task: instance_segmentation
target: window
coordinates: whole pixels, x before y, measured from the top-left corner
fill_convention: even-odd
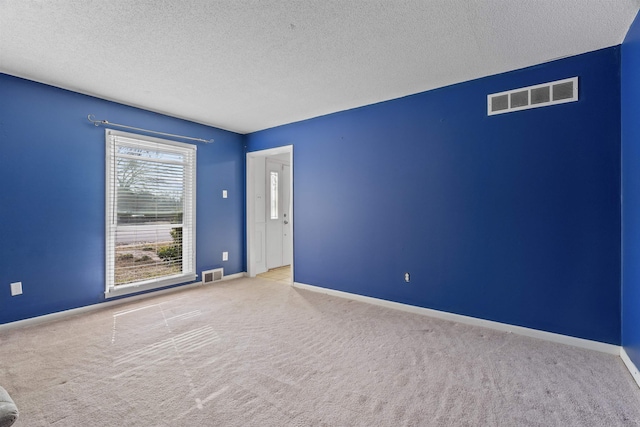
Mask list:
[[[279,214],[278,213],[278,172],[272,171],[270,173],[270,219],[278,219]]]
[[[195,280],[195,180],[196,146],[107,129],[106,137],[106,296],[111,297]]]

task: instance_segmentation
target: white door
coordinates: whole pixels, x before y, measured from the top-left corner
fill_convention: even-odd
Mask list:
[[[274,160],[267,158],[266,163],[266,193],[267,198],[266,215],[266,234],[267,238],[266,251],[267,269],[288,265],[292,264],[292,248],[290,198],[290,166],[280,161]]]

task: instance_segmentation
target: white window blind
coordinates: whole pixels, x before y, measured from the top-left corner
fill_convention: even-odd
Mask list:
[[[192,145],[107,129],[106,135],[106,297],[116,296],[195,280],[195,181],[196,147]]]

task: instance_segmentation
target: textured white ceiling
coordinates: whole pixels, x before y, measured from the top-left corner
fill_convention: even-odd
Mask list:
[[[432,89],[438,87],[620,44],[640,6],[639,0],[187,0],[0,0],[0,72],[17,76],[226,129],[246,133]]]

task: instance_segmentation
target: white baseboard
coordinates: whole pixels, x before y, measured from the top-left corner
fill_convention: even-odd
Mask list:
[[[624,348],[623,346],[620,351],[620,356],[627,368],[628,369],[635,380],[638,386],[640,387],[640,372],[633,362],[629,357]]]
[[[237,273],[223,276],[222,280],[224,281],[228,280],[232,280],[240,278],[247,277],[247,273],[245,272],[239,272],[241,273]]]
[[[202,286],[201,281],[165,289],[135,295],[114,300],[108,300],[104,302],[76,308],[53,313],[17,321],[3,324],[0,324],[0,332],[16,328],[20,328],[49,322],[105,308],[124,304],[143,299]],[[222,276],[224,281],[245,277],[245,272]]]
[[[296,282],[294,282],[294,287],[357,301],[364,302],[380,306],[455,322],[497,330],[573,346],[615,355],[619,356],[621,353],[621,347],[615,345],[554,333],[518,326],[492,321],[457,314],[400,303],[344,292]]]

